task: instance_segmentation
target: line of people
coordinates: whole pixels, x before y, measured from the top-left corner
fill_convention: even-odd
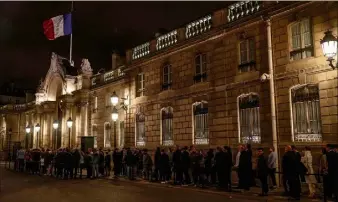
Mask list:
[[[113,169],[115,179],[124,176],[133,181],[137,177],[141,177],[146,180],[167,183],[173,180],[173,184],[185,186],[192,185],[201,187],[217,185],[220,189],[231,191],[232,187],[231,172],[236,169],[238,176],[238,189],[249,190],[251,186],[255,186],[256,178],[260,179],[262,192],[259,196],[266,196],[269,190],[268,183],[269,175],[272,183],[271,189],[276,188],[276,166],[277,155],[274,148],[270,148],[270,153],[266,158],[263,148],[258,148],[256,161],[253,169],[253,154],[250,144],[245,145],[240,145],[234,160],[230,147],[217,147],[216,150],[211,149],[207,150],[197,150],[194,146],[181,148],[177,145],[174,151],[170,148],[166,150],[157,148],[152,158],[147,149],[140,150],[128,148],[103,151],[102,149],[90,149],[85,152],[75,149],[71,150],[67,149],[60,149],[56,151],[35,149],[26,151],[22,149],[17,152],[16,170],[30,172],[33,174],[40,174],[49,175],[64,179],[82,177],[83,170],[86,170],[86,178],[108,177]],[[312,160],[311,149],[307,146],[303,152],[298,152],[295,146],[287,146],[282,160],[283,182],[285,193],[289,196],[295,199],[299,199],[301,194],[300,181],[303,181],[309,184],[310,198],[315,196],[316,189],[315,185],[319,179],[316,179],[314,171],[312,167]],[[338,166],[334,159],[338,162],[337,147],[329,145],[323,151],[320,162],[320,174],[324,175],[325,194],[331,198],[337,196]],[[337,179],[335,182],[331,179]]]

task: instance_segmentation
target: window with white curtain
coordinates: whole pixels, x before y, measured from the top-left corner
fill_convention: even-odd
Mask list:
[[[110,123],[105,123],[104,126],[104,147],[108,148],[111,147],[111,128]]]
[[[290,45],[290,60],[292,61],[302,59],[313,56],[313,49],[312,36],[310,19],[307,18],[293,23],[289,25],[289,36],[291,44]]]
[[[260,115],[259,98],[257,94],[255,93],[250,93],[248,94],[243,94],[238,97],[238,105],[239,125],[239,129],[240,141],[243,143],[260,143],[261,141],[260,120]]]
[[[139,73],[137,76],[137,81],[136,85],[137,87],[137,91],[136,93],[137,97],[144,96],[145,84],[144,85],[145,79],[145,77],[144,73]]]
[[[145,115],[142,113],[137,113],[136,116],[136,146],[144,146],[145,144]]]
[[[119,126],[120,135],[119,133],[120,137],[119,142],[120,147],[123,147],[125,143],[125,125],[124,121],[121,121],[119,125],[120,127]]]
[[[173,139],[173,108],[171,107],[166,107],[161,110],[161,123],[162,141],[162,145],[166,146],[170,146],[174,144]]]
[[[293,120],[292,124],[294,141],[301,142],[319,142],[322,140],[321,129],[320,109],[319,94],[319,90],[318,85],[314,84],[308,84],[304,85],[299,85],[291,88],[291,105],[292,103],[291,115]]]
[[[208,144],[209,142],[209,137],[208,118],[208,103],[203,101],[201,102],[197,102],[193,104],[193,109],[194,135],[194,144]]]

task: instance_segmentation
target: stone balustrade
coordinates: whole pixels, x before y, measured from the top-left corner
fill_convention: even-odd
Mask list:
[[[237,20],[243,17],[254,14],[260,10],[262,6],[262,2],[260,1],[240,1],[229,6],[228,9],[228,14],[227,19],[228,17],[228,22],[232,22]]]
[[[149,54],[150,52],[150,43],[148,42],[146,43],[145,43],[141,45],[134,48],[133,47],[132,54],[132,58],[133,60],[141,58]]]
[[[172,31],[166,34],[162,35],[157,38],[156,48],[157,50],[161,50],[162,49],[170,46],[177,43],[178,39],[178,35],[177,30],[173,30],[175,31]]]
[[[212,18],[211,14],[200,19],[190,23],[187,25],[186,26],[186,30],[185,34],[187,39],[205,32],[210,30],[212,26]]]
[[[91,86],[93,87],[105,84],[115,80],[119,79],[125,75],[125,74],[122,69],[125,67],[123,66],[121,66],[121,67],[115,70],[111,70],[102,74],[94,75],[91,79]]]

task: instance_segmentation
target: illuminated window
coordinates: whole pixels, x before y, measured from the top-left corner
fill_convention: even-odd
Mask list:
[[[145,88],[144,83],[145,79],[144,81],[144,73],[140,73],[139,75],[138,73],[137,80],[137,93],[136,91],[137,97],[144,96],[144,92]]]
[[[318,85],[310,84],[304,85],[299,85],[292,87],[290,91],[291,95],[291,102],[292,106],[291,110],[293,135],[293,140],[300,142],[320,142],[322,139],[321,130],[320,109],[319,94],[319,90]]]
[[[194,129],[193,133],[194,137],[194,144],[208,144],[209,142],[209,138],[208,119],[208,103],[203,101],[201,102],[197,102],[193,104],[193,117]]]
[[[145,115],[142,113],[137,113],[136,116],[136,137],[135,135],[136,142],[136,146],[145,146]]]
[[[290,51],[290,59],[291,61],[298,60],[306,58],[313,56],[313,48],[312,37],[310,20],[308,19],[303,19],[303,20],[295,22],[289,25]]]
[[[104,147],[108,148],[111,147],[111,128],[110,123],[105,123],[104,126]]]
[[[248,93],[250,94],[243,94],[238,97],[238,106],[239,132],[240,142],[245,143],[260,143],[261,141],[260,124],[260,117],[259,98],[257,94],[253,93]]]
[[[162,145],[168,146],[173,145],[173,108],[171,107],[168,107],[161,109],[161,129]]]

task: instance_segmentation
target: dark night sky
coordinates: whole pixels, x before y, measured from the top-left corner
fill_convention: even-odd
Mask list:
[[[111,68],[111,53],[113,49],[117,47],[125,49],[133,47],[153,38],[155,33],[160,28],[164,28],[168,30],[175,29],[189,22],[205,15],[212,11],[225,7],[231,2],[130,2],[74,2],[73,25],[73,55],[76,66],[80,65],[81,58],[88,58],[93,68],[97,70],[101,68],[107,69]],[[1,70],[0,79],[0,84],[4,82],[12,79],[28,87],[35,89],[40,79],[45,76],[49,68],[50,56],[52,51],[69,58],[69,37],[65,36],[52,41],[47,40],[43,33],[42,22],[47,19],[68,12],[71,4],[70,2],[0,2],[0,66]]]

